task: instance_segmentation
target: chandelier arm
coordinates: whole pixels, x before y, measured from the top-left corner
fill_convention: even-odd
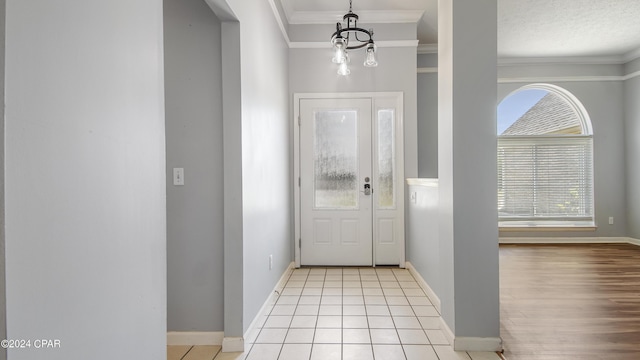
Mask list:
[[[358,38],[358,32],[354,32],[355,38],[358,42],[368,42],[372,40],[371,37],[371,36],[367,31],[366,35],[368,35],[369,39],[370,40],[362,40]]]
[[[368,45],[370,43],[366,42],[358,45],[356,45],[346,47],[347,50],[351,50],[360,49]]]
[[[346,33],[348,37],[350,32],[358,33],[363,33],[367,35],[369,39],[367,40],[357,40],[363,42],[373,41],[372,35],[368,30],[361,28],[355,27],[353,28],[342,28],[333,33],[331,37],[332,38],[339,36],[346,37],[341,34]]]
[[[340,36],[347,39],[347,46],[349,37],[350,39],[350,34],[353,33],[356,40],[361,44],[349,46],[346,47],[347,50],[359,49],[364,47],[370,43],[374,43],[371,33],[367,29],[359,28],[342,28],[341,30],[337,31],[332,34],[332,39],[338,36]],[[357,37],[358,33],[362,33],[368,36],[369,39],[367,41],[366,39],[362,40]],[[346,32],[346,36],[342,35]]]

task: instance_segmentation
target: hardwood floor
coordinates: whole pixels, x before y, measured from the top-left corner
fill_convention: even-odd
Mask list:
[[[640,360],[640,247],[625,244],[603,245],[500,245],[501,335],[504,341],[505,355],[508,360],[566,360],[570,359],[591,360],[613,359],[618,360]]]

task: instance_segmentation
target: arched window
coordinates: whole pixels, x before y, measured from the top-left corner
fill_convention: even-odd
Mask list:
[[[546,84],[533,84],[518,89],[505,98],[498,107],[498,212],[501,226],[593,225],[594,214],[593,197],[593,142],[591,122],[584,107],[571,93],[559,87]]]

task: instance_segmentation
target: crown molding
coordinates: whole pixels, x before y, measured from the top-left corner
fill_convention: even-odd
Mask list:
[[[390,48],[407,47],[411,47],[416,48],[418,45],[418,40],[395,40],[391,41],[375,41],[376,46],[380,48]],[[331,45],[329,41],[324,42],[291,42],[289,45],[290,48],[295,49],[330,49]]]
[[[411,47],[416,48],[420,45],[418,40],[379,40],[381,41],[376,41],[375,44],[379,47],[385,48],[404,47]]]
[[[577,76],[555,77],[544,77],[500,78],[497,79],[498,83],[543,83],[566,82],[585,82],[618,81],[626,81],[640,76],[640,70],[623,76]],[[438,73],[438,68],[436,67],[424,67],[416,69],[418,74]]]
[[[596,56],[578,56],[556,57],[498,57],[498,66],[527,65],[560,65],[564,64],[577,65],[621,65],[640,58],[640,48],[622,55]],[[437,44],[420,44],[418,47],[418,54],[438,54]]]
[[[294,12],[293,2],[290,0],[275,0],[279,2],[283,9],[285,14],[286,19],[288,24],[290,24],[290,20],[292,15]]]
[[[545,83],[568,82],[594,82],[617,81],[624,81],[626,77],[624,76],[577,76],[555,77],[546,77],[542,76],[540,77],[525,77],[519,78],[515,77],[511,78],[498,78],[498,83],[504,84],[505,83]]]
[[[418,54],[437,54],[438,52],[438,45],[437,43],[435,44],[422,44],[418,45],[418,51],[417,49]]]
[[[534,77],[512,78],[498,78],[498,83],[533,83],[546,82],[550,83],[557,82],[594,82],[617,81],[626,81],[640,76],[640,70],[635,72],[621,76],[577,76],[555,77]]]
[[[417,69],[417,73],[420,74],[438,73],[438,68],[436,67],[422,67]]]
[[[640,76],[640,70],[623,76],[623,80],[627,80],[635,78],[639,76]]]
[[[425,10],[392,10],[388,11],[382,10],[363,10],[358,12],[358,16],[366,21],[362,20],[362,22],[367,24],[386,23],[417,23],[422,16]],[[345,13],[344,11],[294,11],[289,15],[289,24],[303,25],[318,24],[334,24],[337,22],[341,22]]]
[[[637,59],[640,58],[640,48],[637,49],[632,51],[631,51],[623,55],[625,62],[629,62]]]
[[[616,65],[626,63],[622,55],[612,55],[610,56],[578,56],[556,57],[500,57],[498,60],[498,66],[523,65],[548,65],[571,64],[573,65],[582,64],[592,65],[597,64]]]
[[[284,39],[287,44],[288,47],[291,48],[291,42],[289,37],[283,20],[274,1],[275,0],[268,0],[269,3],[273,12],[275,19],[277,22],[282,34]]]

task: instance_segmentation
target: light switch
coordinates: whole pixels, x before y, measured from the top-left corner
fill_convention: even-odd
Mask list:
[[[173,184],[179,186],[184,185],[184,168],[173,168]]]
[[[410,199],[412,203],[416,203],[417,201],[417,193],[415,192],[411,192],[410,197]]]

